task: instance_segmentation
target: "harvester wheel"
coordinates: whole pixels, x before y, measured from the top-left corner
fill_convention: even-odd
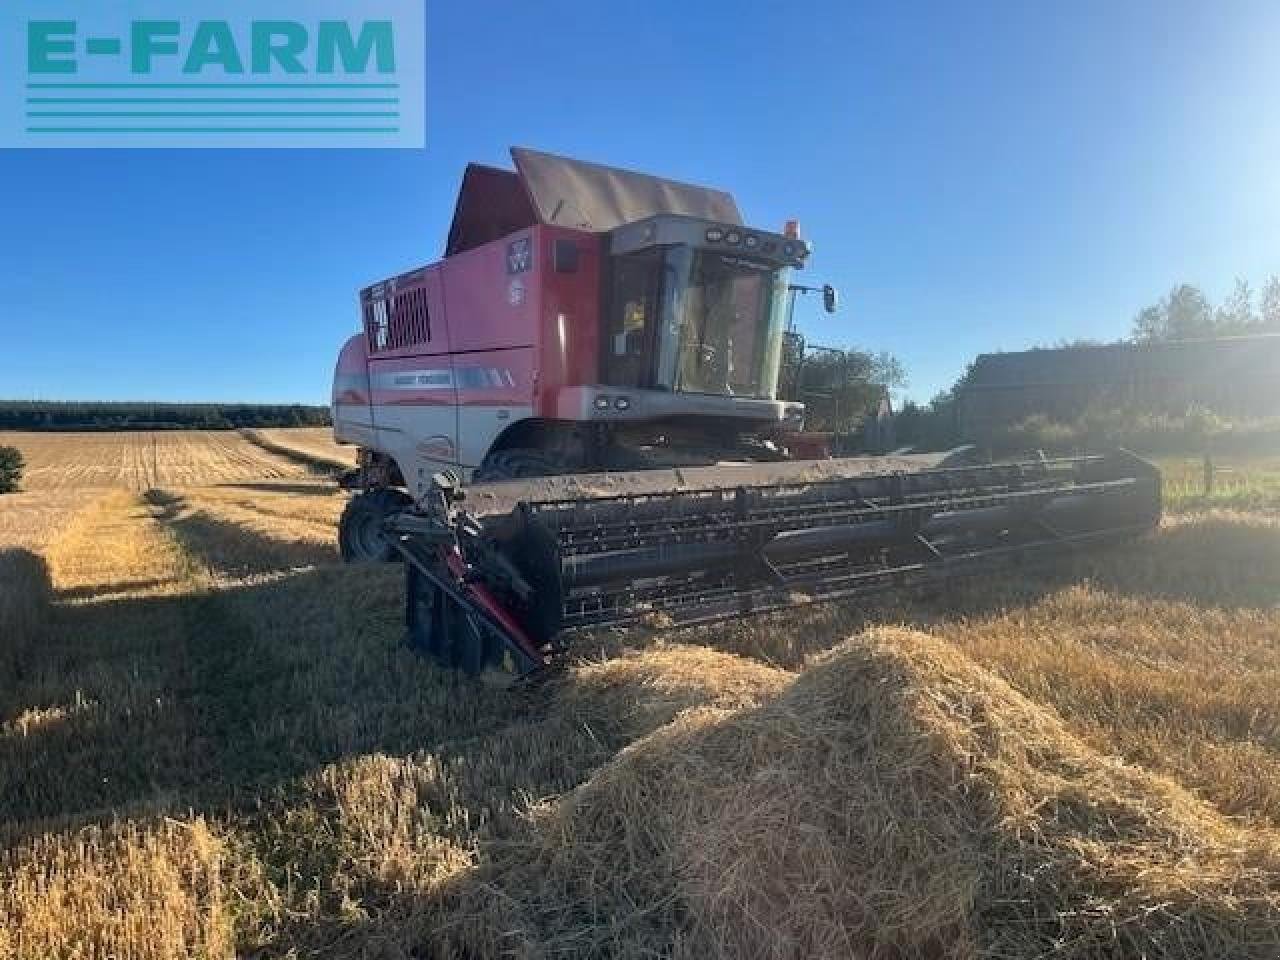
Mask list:
[[[402,491],[391,489],[381,489],[359,494],[350,500],[342,514],[339,526],[339,542],[341,557],[348,562],[377,563],[394,561],[398,555],[386,538],[382,525],[387,517],[404,509],[412,503],[412,499]]]
[[[556,475],[564,472],[562,466],[554,455],[542,450],[531,448],[512,448],[490,452],[473,474],[473,481],[478,483],[531,478]]]

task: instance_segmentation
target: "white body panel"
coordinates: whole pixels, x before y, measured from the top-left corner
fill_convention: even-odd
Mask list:
[[[458,458],[461,465],[474,468],[479,465],[499,435],[513,424],[533,416],[533,408],[529,406],[507,406],[467,405],[458,408]]]
[[[367,404],[333,404],[332,411],[334,440],[339,443],[350,444],[365,448],[376,448],[376,435],[370,408]]]
[[[432,475],[446,469],[456,471],[466,480],[488,451],[499,434],[509,426],[532,415],[531,407],[516,407],[380,404],[372,408],[375,427],[368,442],[361,445],[390,456],[399,467],[411,495],[420,500],[429,489]]]

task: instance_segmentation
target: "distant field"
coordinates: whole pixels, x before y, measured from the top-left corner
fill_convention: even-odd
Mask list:
[[[249,480],[303,479],[311,476],[304,465],[266,451],[233,431],[165,431],[157,432],[72,433],[0,432],[0,446],[11,445],[21,450],[27,462],[22,488],[31,491],[74,489],[111,488],[139,491],[162,486],[189,486]]]

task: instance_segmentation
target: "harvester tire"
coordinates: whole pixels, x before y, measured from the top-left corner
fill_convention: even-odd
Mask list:
[[[511,448],[488,453],[473,475],[473,482],[479,483],[552,476],[565,472],[555,456],[545,451],[531,448]]]
[[[398,555],[387,540],[381,525],[387,517],[404,509],[412,503],[412,499],[402,491],[391,489],[380,489],[359,494],[349,501],[341,516],[339,527],[339,546],[343,561],[357,563],[385,563],[398,559]]]

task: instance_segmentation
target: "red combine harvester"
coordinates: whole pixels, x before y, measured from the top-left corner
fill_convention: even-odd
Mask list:
[[[409,640],[451,665],[474,673],[491,664],[524,674],[547,663],[574,630],[642,621],[666,625],[700,622],[952,577],[1063,549],[1136,535],[1159,523],[1160,489],[1156,469],[1127,453],[977,465],[946,455],[790,461],[785,442],[803,423],[803,406],[776,399],[791,270],[802,268],[811,250],[791,224],[780,234],[745,226],[733,198],[724,192],[515,148],[515,172],[471,165],[464,176],[444,260],[362,290],[363,331],[343,346],[335,375],[333,407],[336,440],[360,447],[359,468],[342,481],[357,492],[341,519],[341,550],[347,560],[406,560]]]

